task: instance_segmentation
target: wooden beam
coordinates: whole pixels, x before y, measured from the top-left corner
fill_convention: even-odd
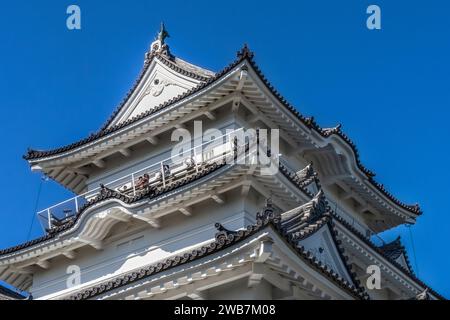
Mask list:
[[[202,116],[204,116],[206,110],[211,112],[229,103],[236,96],[233,92],[216,100],[203,107],[199,107],[199,109],[190,113],[184,115],[176,120],[169,121],[157,129],[152,131],[150,130],[139,137],[131,140],[127,142],[123,141],[121,144],[121,147],[115,147],[108,151],[101,154],[102,159],[107,157],[117,152],[118,149],[127,148],[131,147],[136,144],[146,140],[154,145],[157,140],[153,141],[153,138],[161,134],[171,130],[177,126],[182,126],[183,124]],[[94,162],[99,160],[90,158],[89,158],[79,164],[80,167]],[[192,104],[190,102],[187,106]]]
[[[72,181],[75,176],[76,178],[75,174],[71,173],[68,173],[60,183],[63,185],[68,185],[66,184]]]
[[[126,148],[119,150],[119,152],[125,157],[130,157],[131,153],[130,149]]]
[[[40,260],[42,261],[37,261],[36,264],[37,265],[42,268],[47,270],[48,269],[50,268],[50,262],[45,260]]]
[[[240,187],[245,179],[246,178],[242,177],[237,179],[232,182],[225,183],[225,186],[217,189],[213,191],[205,192],[197,195],[189,200],[183,201],[183,207],[190,207],[196,204],[207,200],[212,198],[212,195],[217,194],[221,194],[227,192],[236,188]],[[159,217],[178,211],[178,207],[174,206],[169,206],[168,208],[157,212],[155,217]]]
[[[279,129],[279,126],[278,126],[274,123],[261,112],[258,107],[241,95],[241,103],[250,110],[253,114],[258,115],[259,115],[261,121],[265,123],[269,128],[274,129]],[[284,130],[280,130],[279,132],[280,138],[286,141],[289,145],[295,149],[299,149],[301,147],[298,143],[294,141],[293,137],[292,137],[287,134],[286,134]]]
[[[207,292],[205,291],[202,292],[198,290],[197,291],[193,285],[188,285],[188,287],[186,291],[186,296],[194,300],[206,300],[208,299]]]
[[[246,78],[247,80],[248,72],[245,70],[241,70],[239,77],[239,81],[237,87],[236,86],[236,91],[240,92],[243,89]]]
[[[349,199],[353,197],[353,193],[351,192],[344,191],[346,192],[344,193],[340,196],[341,201],[342,200],[344,200],[344,201]]]
[[[336,175],[332,175],[325,177],[321,179],[321,183],[326,186],[330,186],[334,184],[337,184],[337,182],[343,179],[350,177],[350,175],[348,174],[340,174]]]
[[[224,204],[225,202],[224,198],[222,198],[224,197],[217,194],[213,194],[212,196],[211,194],[211,198],[217,203],[220,204]]]
[[[61,168],[61,170],[57,171],[54,172],[58,172],[58,173],[54,175],[54,179],[57,181],[60,181],[65,173],[66,173],[66,169],[65,171],[66,168]]]
[[[65,168],[67,171],[75,173],[79,175],[87,176],[90,172],[88,169],[84,168],[70,167]]]
[[[207,118],[213,121],[216,120],[216,116],[215,116],[214,112],[210,111],[206,111],[205,113],[206,117],[209,117]]]
[[[89,245],[98,250],[102,250],[103,249],[103,245],[102,241],[93,239],[86,237],[77,237],[76,240],[77,240],[88,245]]]
[[[232,111],[233,113],[237,113],[239,109],[240,105],[241,104],[239,99],[237,97],[233,102],[232,107]]]
[[[75,188],[78,184],[82,182],[85,178],[83,175],[78,175],[76,179],[74,179],[71,183],[67,185],[67,188],[71,189],[71,190]]]
[[[187,216],[192,216],[192,209],[191,209],[187,207],[182,207],[178,209],[180,210],[179,211],[183,214]]]
[[[78,180],[80,176],[79,176],[75,174],[73,174],[73,176],[70,180],[65,183],[66,186],[68,187]]]
[[[370,211],[370,207],[371,208],[369,204],[367,204],[359,206],[358,211],[358,213],[362,214],[363,213],[366,211]]]
[[[15,284],[15,287],[23,290],[25,289],[25,286],[24,285],[29,281],[31,277],[26,275],[22,275],[22,280],[20,281],[16,280],[17,284],[16,286]]]
[[[132,217],[128,214],[124,215],[126,216],[121,215],[116,211],[110,209],[108,210],[107,210],[105,215],[103,216],[102,214],[102,218],[104,217],[108,217],[121,222],[128,222],[131,218]],[[121,210],[120,212],[125,212]]]
[[[95,165],[100,168],[104,168],[106,165],[105,161],[100,159],[96,159],[98,160],[94,160],[93,163]]]
[[[273,242],[271,239],[266,239],[261,241],[259,250],[258,255],[257,259],[256,257],[256,262],[261,263],[265,262],[272,254],[273,250],[272,248]]]
[[[151,144],[156,146],[159,142],[159,139],[158,138],[154,136],[149,136],[151,137],[147,137],[146,140]]]
[[[284,211],[288,210],[287,204],[282,202],[278,200],[278,198],[273,196],[268,189],[270,187],[263,185],[255,179],[251,178],[252,186],[259,194],[261,194],[265,199],[272,198],[273,204],[278,207]]]
[[[155,218],[148,218],[141,215],[138,215],[137,214],[133,215],[134,218],[145,222],[152,226],[153,227],[157,229],[159,229],[161,226],[159,220]]]
[[[67,251],[63,252],[63,255],[67,258],[71,260],[75,259],[76,257],[77,256],[75,251],[71,250],[72,251]]]
[[[253,263],[252,268],[252,274],[250,278],[256,279],[260,279],[259,281],[263,279],[267,281],[275,287],[283,291],[291,291],[291,285],[289,281],[285,279],[262,263]]]
[[[127,222],[131,219],[130,218],[129,216],[122,217],[124,216],[120,216],[116,214],[111,214],[110,217],[118,221],[123,222]]]
[[[157,299],[164,300],[180,299],[191,295],[191,298],[203,298],[207,298],[207,290],[217,287],[248,277],[251,273],[251,265],[249,263],[235,269],[220,273],[216,275],[203,278],[202,277],[196,278],[192,275],[190,275],[191,281],[182,283],[178,280],[179,287],[174,289],[167,290],[159,294]]]

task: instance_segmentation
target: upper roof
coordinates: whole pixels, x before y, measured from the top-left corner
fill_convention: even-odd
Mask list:
[[[147,53],[143,69],[133,87],[119,106],[101,128],[95,133],[74,143],[51,150],[37,150],[29,149],[24,158],[32,165],[44,161],[50,157],[55,157],[106,137],[118,131],[129,127],[138,122],[190,97],[223,78],[236,67],[243,62],[253,69],[263,84],[276,99],[284,106],[305,126],[325,138],[336,136],[352,150],[357,166],[366,177],[369,183],[395,204],[415,215],[419,215],[423,212],[418,204],[411,205],[404,203],[387,191],[385,187],[374,179],[375,174],[364,166],[360,160],[359,154],[355,144],[342,130],[340,125],[334,128],[321,128],[312,117],[305,117],[281,95],[276,90],[268,81],[253,60],[254,55],[246,45],[238,52],[236,60],[221,71],[216,73],[196,66],[173,56],[163,38],[160,37],[161,31],[156,41],[152,44],[151,51]],[[165,100],[156,100],[160,104],[147,106],[138,114],[136,107],[133,112],[129,111],[131,104],[135,102],[138,89],[142,89],[144,79],[148,81],[149,68],[154,68],[155,64],[163,65],[173,70],[179,75],[186,78],[185,88],[176,95]]]

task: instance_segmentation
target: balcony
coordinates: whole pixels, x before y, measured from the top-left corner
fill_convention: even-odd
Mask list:
[[[244,143],[240,144],[236,143],[243,137],[243,129],[238,129],[233,131],[190,149],[185,150],[181,156],[173,156],[164,160],[110,182],[106,184],[40,211],[37,214],[38,218],[43,229],[48,232],[55,228],[63,225],[75,218],[83,206],[100,195],[101,191],[106,188],[117,192],[131,198],[149,190],[150,189],[157,190],[198,172],[201,169],[220,162],[220,163],[227,159],[232,160],[237,153],[242,153],[249,144],[256,144],[256,137],[248,136],[244,136]]]

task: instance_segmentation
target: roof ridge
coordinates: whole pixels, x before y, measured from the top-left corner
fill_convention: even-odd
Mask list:
[[[198,80],[202,81],[206,81],[210,79],[212,76],[208,77],[200,75],[184,68],[178,64],[174,61],[173,61],[168,57],[163,56],[165,55],[159,54],[156,57],[164,64],[173,70],[181,74],[192,78]],[[185,60],[179,59],[180,60],[184,61]],[[189,62],[184,62],[187,63]]]

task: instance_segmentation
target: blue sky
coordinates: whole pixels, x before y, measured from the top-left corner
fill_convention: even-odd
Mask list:
[[[47,149],[67,144],[84,137],[98,129],[129,90],[142,66],[144,54],[163,20],[172,36],[168,41],[174,54],[189,61],[217,71],[233,60],[238,49],[246,42],[256,54],[255,58],[265,74],[281,93],[305,115],[313,115],[321,125],[330,127],[342,122],[344,130],[357,144],[363,163],[377,173],[377,179],[400,199],[408,203],[420,202],[425,212],[412,229],[412,240],[408,229],[401,227],[382,235],[387,241],[402,236],[419,277],[442,294],[450,298],[450,277],[446,274],[450,268],[449,243],[450,211],[444,203],[450,193],[450,172],[445,167],[450,160],[447,138],[450,133],[448,122],[450,99],[450,26],[448,1],[390,1],[334,0],[298,1],[169,1],[88,1],[84,0],[62,1],[41,0],[37,1],[2,1],[0,5],[0,105],[4,123],[0,126],[2,158],[0,196],[3,204],[0,213],[0,247],[5,248],[27,240],[38,194],[40,175],[31,172],[22,157],[28,147]],[[44,182],[37,207],[42,208],[65,199],[71,194],[52,182]],[[79,5],[82,12],[82,31],[69,31],[66,27],[66,8],[71,4]],[[382,30],[369,31],[366,27],[366,8],[371,4],[380,5],[382,12]],[[40,227],[35,220],[29,238],[41,235]]]

